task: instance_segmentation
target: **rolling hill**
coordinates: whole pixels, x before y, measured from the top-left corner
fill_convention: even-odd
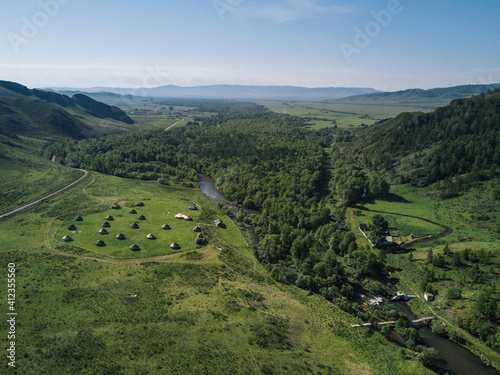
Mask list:
[[[337,100],[338,103],[349,104],[380,105],[385,106],[385,105],[396,106],[415,105],[436,108],[449,104],[451,100],[462,98],[466,98],[486,92],[489,90],[500,87],[500,83],[495,84],[481,85],[466,85],[444,88],[436,88],[427,90],[417,89],[411,89],[393,92],[381,92],[363,95],[355,95]]]

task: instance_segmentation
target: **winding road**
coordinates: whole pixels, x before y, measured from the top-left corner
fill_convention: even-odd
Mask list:
[[[0,215],[0,220],[33,206],[47,199],[62,193],[63,192],[70,188],[74,186],[86,178],[89,174],[89,172],[85,170],[81,169],[75,169],[73,170],[78,170],[84,172],[84,175],[78,179],[62,188],[50,194],[35,201],[13,210],[4,214]]]
[[[384,211],[372,210],[359,206],[354,207],[361,210],[367,211],[385,214],[399,216],[407,217],[421,220],[440,227],[444,229],[444,231],[436,235],[416,240],[403,245],[402,248],[408,248],[414,245],[431,241],[441,238],[445,237],[453,233],[453,229],[447,226],[432,221],[421,217],[404,214],[388,212]],[[353,218],[353,209],[350,210],[351,227],[354,232],[356,230]]]

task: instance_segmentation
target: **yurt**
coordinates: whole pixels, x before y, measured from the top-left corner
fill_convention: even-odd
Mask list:
[[[121,234],[119,234],[115,237],[119,240],[124,240],[126,239],[125,235],[120,233]]]
[[[129,212],[129,213],[134,214],[138,213],[137,212],[135,209],[131,209]]]
[[[145,206],[143,202],[137,202],[136,201],[135,206],[140,207],[141,207]]]
[[[197,207],[195,206],[189,206],[188,209],[193,211],[197,210]]]
[[[69,225],[67,229],[70,230],[75,230],[78,228],[74,225],[72,224],[70,225]]]
[[[113,209],[121,209],[121,206],[119,204],[115,203],[111,205],[110,208]]]
[[[147,239],[154,240],[157,238],[153,235],[155,234],[149,234],[145,237],[147,237]]]
[[[68,235],[67,235],[63,237],[63,241],[68,242],[73,241],[72,237],[71,237]]]
[[[169,225],[168,224],[164,224],[163,226],[162,224],[162,229],[167,230],[171,229]]]
[[[96,246],[101,247],[106,246],[105,242],[102,240],[98,240],[95,244]]]
[[[109,221],[113,221],[114,220],[113,216],[109,215],[104,218]]]
[[[112,226],[107,222],[103,222],[102,225],[103,226],[101,227],[108,228]]]
[[[83,218],[81,216],[77,216],[73,219],[76,221],[83,221]]]
[[[105,229],[103,228],[99,230],[99,234],[104,234],[102,235],[108,234],[108,231]]]
[[[131,249],[129,250],[135,251],[139,251],[140,249],[140,247],[136,244],[131,245],[129,248]]]
[[[146,217],[143,215],[139,215],[138,218],[140,220],[146,220]]]
[[[137,229],[139,228],[139,225],[136,223],[132,223],[130,226],[130,228]]]
[[[180,245],[176,243],[172,243],[170,246],[170,248],[175,249],[180,249]]]

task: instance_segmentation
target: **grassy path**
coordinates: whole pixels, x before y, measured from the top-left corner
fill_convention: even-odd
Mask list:
[[[442,224],[437,223],[425,218],[421,217],[404,214],[383,211],[373,210],[368,209],[360,206],[356,206],[356,208],[361,210],[379,213],[418,219],[426,222],[440,227],[444,229],[444,231],[436,235],[416,240],[403,245],[402,248],[408,248],[414,245],[431,241],[441,238],[445,237],[453,233],[453,229],[449,227]],[[354,232],[356,230],[353,215],[353,207],[350,211],[351,228]]]
[[[178,121],[165,129],[167,131],[178,124],[184,121],[185,121],[185,119],[181,119],[183,120]]]
[[[4,214],[0,215],[0,220],[12,215],[12,214],[16,213],[33,206],[47,199],[57,195],[72,187],[80,182],[86,178],[89,174],[89,172],[85,170],[81,169],[75,169],[84,172],[84,175],[75,181],[60,189],[50,194],[35,201],[20,207]]]

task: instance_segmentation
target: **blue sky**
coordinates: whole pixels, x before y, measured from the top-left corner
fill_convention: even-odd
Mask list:
[[[496,0],[465,1],[423,0],[367,0],[363,1],[327,0],[146,0],[139,1],[122,0],[2,0],[4,6],[0,16],[0,79],[17,81],[31,87],[87,87],[98,86],[121,87],[151,87],[172,84],[187,86],[213,84],[293,85],[311,87],[343,86],[352,87],[371,87],[387,91],[409,88],[428,88],[467,84],[500,82],[500,2]]]

